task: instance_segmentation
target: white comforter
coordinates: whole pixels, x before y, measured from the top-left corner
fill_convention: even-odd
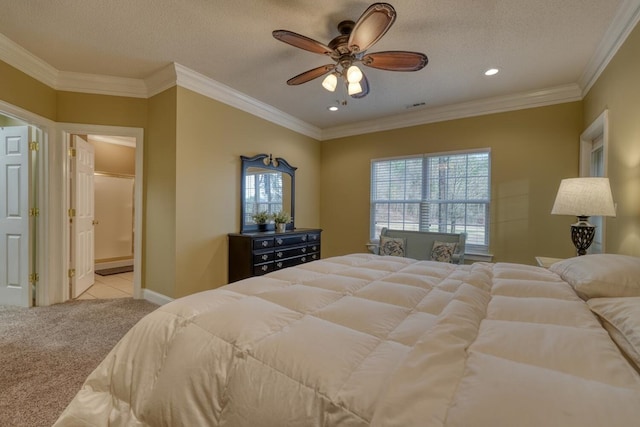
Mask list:
[[[540,268],[513,264],[476,264],[465,266],[363,254],[358,254],[317,261],[176,300],[145,317],[121,341],[92,374],[55,426],[88,425],[175,426],[458,426],[463,427],[536,426],[640,426],[640,376],[624,359],[590,310],[556,274]]]

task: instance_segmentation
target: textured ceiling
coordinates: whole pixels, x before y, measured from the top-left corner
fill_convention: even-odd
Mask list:
[[[321,2],[308,0],[157,0],[0,0],[0,33],[60,71],[144,79],[173,61],[308,123],[323,129],[414,111],[406,106],[417,104],[424,109],[579,83],[618,11],[631,0],[392,0],[398,19],[389,31],[369,52],[388,50],[406,50],[423,52],[429,56],[429,64],[421,71],[410,73],[384,71],[363,67],[370,83],[371,93],[361,100],[349,99],[347,106],[334,114],[326,109],[346,96],[325,91],[319,79],[294,87],[286,86],[286,80],[306,70],[328,63],[326,57],[298,49],[273,39],[271,32],[276,29],[288,29],[327,44],[337,33],[336,24],[345,19],[356,20],[372,2],[353,0],[326,0]],[[497,76],[488,78],[482,73],[492,66],[501,70]]]

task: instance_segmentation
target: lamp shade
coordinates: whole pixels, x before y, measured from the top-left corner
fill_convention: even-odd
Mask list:
[[[336,88],[337,84],[337,78],[335,74],[331,73],[332,74],[327,75],[325,79],[323,80],[322,85],[325,89],[331,92],[334,92]]]
[[[608,178],[594,177],[585,177],[581,178],[571,178],[562,180],[552,209],[551,214],[581,216],[616,216],[611,190]]]

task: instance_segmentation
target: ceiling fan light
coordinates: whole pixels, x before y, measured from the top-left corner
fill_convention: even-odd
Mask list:
[[[349,83],[348,86],[348,94],[351,96],[362,92],[362,87],[359,82],[354,82],[356,83]]]
[[[357,66],[353,65],[348,68],[347,73],[347,79],[350,84],[354,83],[358,83],[362,80],[363,76],[363,74]]]
[[[332,73],[328,75],[327,75],[324,80],[323,79],[322,85],[325,89],[331,92],[334,92],[337,86],[337,79],[336,74]]]

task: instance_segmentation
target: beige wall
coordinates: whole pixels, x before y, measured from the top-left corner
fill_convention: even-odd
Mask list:
[[[178,284],[175,297],[227,284],[228,258],[227,233],[240,231],[240,156],[270,153],[275,157],[282,157],[298,168],[296,175],[296,227],[318,227],[320,223],[320,142],[311,139],[186,89],[178,88],[178,100],[176,182],[176,251]]]
[[[29,111],[51,120],[56,120],[56,103],[57,99],[55,90],[7,64],[0,60],[0,100]]]
[[[606,252],[640,256],[640,25],[633,31],[584,99],[584,129],[590,124],[607,108],[609,113],[609,141],[608,174],[611,183],[614,200],[617,204],[617,217],[606,219]]]
[[[173,87],[149,99],[149,124],[146,131],[144,152],[143,245],[143,286],[165,296],[174,297],[176,293],[176,145],[176,130],[177,112],[176,108],[177,88]]]
[[[133,127],[143,128],[147,126],[147,111],[148,99],[123,97],[59,91],[57,97],[56,122],[62,122]]]
[[[364,245],[369,240],[369,195],[370,163],[372,159],[428,153],[487,148],[492,149],[490,250],[494,255],[494,260],[534,264],[536,255],[560,257],[571,256],[573,249],[569,235],[570,218],[550,216],[550,212],[560,180],[578,174],[579,141],[582,125],[581,103],[577,102],[444,122],[327,141],[322,146],[321,224],[325,231],[323,238],[323,257],[367,250]]]
[[[89,139],[95,149],[95,171],[120,175],[135,175],[135,149],[136,148],[93,140]]]

